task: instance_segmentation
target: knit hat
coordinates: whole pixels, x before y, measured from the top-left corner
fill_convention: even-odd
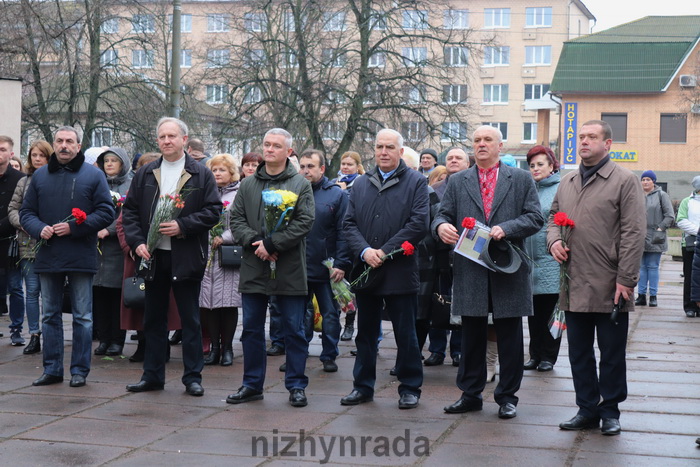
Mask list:
[[[700,191],[700,175],[697,176],[692,179],[692,185],[695,192],[696,192]]]
[[[424,154],[428,154],[434,158],[436,163],[438,162],[438,158],[437,153],[434,149],[428,148],[421,150],[420,156],[422,156]]]
[[[84,151],[85,163],[90,165],[94,165],[99,155],[101,155],[105,150],[101,147],[91,147]]]
[[[656,182],[657,178],[656,174],[651,170],[647,170],[642,173],[641,178],[642,179],[646,178],[650,178],[654,183]]]

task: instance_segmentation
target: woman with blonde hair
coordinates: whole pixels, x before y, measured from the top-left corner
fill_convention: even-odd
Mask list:
[[[352,151],[344,152],[340,159],[340,169],[337,178],[331,181],[335,183],[345,190],[350,190],[356,178],[365,173],[362,163],[361,157],[359,153]]]

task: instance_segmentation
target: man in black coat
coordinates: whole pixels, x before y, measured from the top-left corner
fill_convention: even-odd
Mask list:
[[[141,381],[127,386],[127,391],[136,392],[159,390],[164,388],[168,330],[167,321],[169,295],[172,288],[177,303],[182,325],[182,347],[184,371],[182,381],[189,395],[202,397],[204,390],[201,385],[203,364],[202,335],[199,314],[199,293],[207,259],[209,230],[219,222],[222,206],[211,171],[188,155],[184,150],[188,137],[188,129],[185,123],[175,118],[164,117],[157,124],[157,140],[163,157],[141,168],[134,177],[122,211],[124,232],[130,248],[145,261],[152,261],[153,274],[146,282],[144,326],[144,333],[147,349]],[[152,225],[153,215],[164,196],[180,194],[184,200],[184,206],[173,220]],[[158,228],[162,236],[151,250],[147,245],[149,228]]]
[[[397,344],[396,374],[400,383],[398,390],[400,395],[399,408],[408,409],[417,407],[423,378],[423,373],[415,326],[419,277],[416,257],[398,252],[389,260],[386,255],[400,249],[406,241],[415,247],[428,232],[429,214],[429,199],[426,179],[419,173],[409,169],[401,159],[403,151],[403,138],[396,130],[384,129],[376,135],[375,148],[376,168],[355,181],[344,225],[352,257],[355,263],[354,271],[361,271],[368,267],[375,268],[356,292],[358,315],[357,355],[354,367],[354,387],[351,393],[341,399],[341,405],[354,405],[372,400],[376,376],[377,341],[380,328],[381,311],[384,307],[392,322]]]
[[[3,314],[7,312],[7,306],[5,298],[5,292],[8,285],[14,286],[18,293],[22,294],[21,277],[20,271],[8,259],[8,250],[10,243],[10,238],[16,234],[16,230],[11,224],[8,217],[8,206],[11,200],[18,181],[26,175],[11,167],[9,163],[14,154],[13,150],[14,142],[9,136],[0,135],[0,238],[4,239],[0,241],[0,290],[3,298],[0,308]],[[11,345],[16,346],[24,345],[25,340],[21,337],[24,314],[24,304],[23,295],[19,295],[17,302],[10,301],[10,329]],[[12,261],[18,261],[17,257]]]

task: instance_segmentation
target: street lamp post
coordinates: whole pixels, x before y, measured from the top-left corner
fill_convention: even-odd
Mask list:
[[[172,40],[171,74],[169,108],[169,115],[176,118],[180,118],[180,101],[181,97],[180,84],[181,58],[181,0],[173,0]]]

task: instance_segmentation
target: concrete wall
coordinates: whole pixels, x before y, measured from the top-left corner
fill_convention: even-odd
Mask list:
[[[21,137],[22,83],[20,79],[0,78],[0,96],[2,96],[2,118],[0,118],[0,134],[9,136],[14,140],[15,146],[15,153],[19,154],[21,143]]]

